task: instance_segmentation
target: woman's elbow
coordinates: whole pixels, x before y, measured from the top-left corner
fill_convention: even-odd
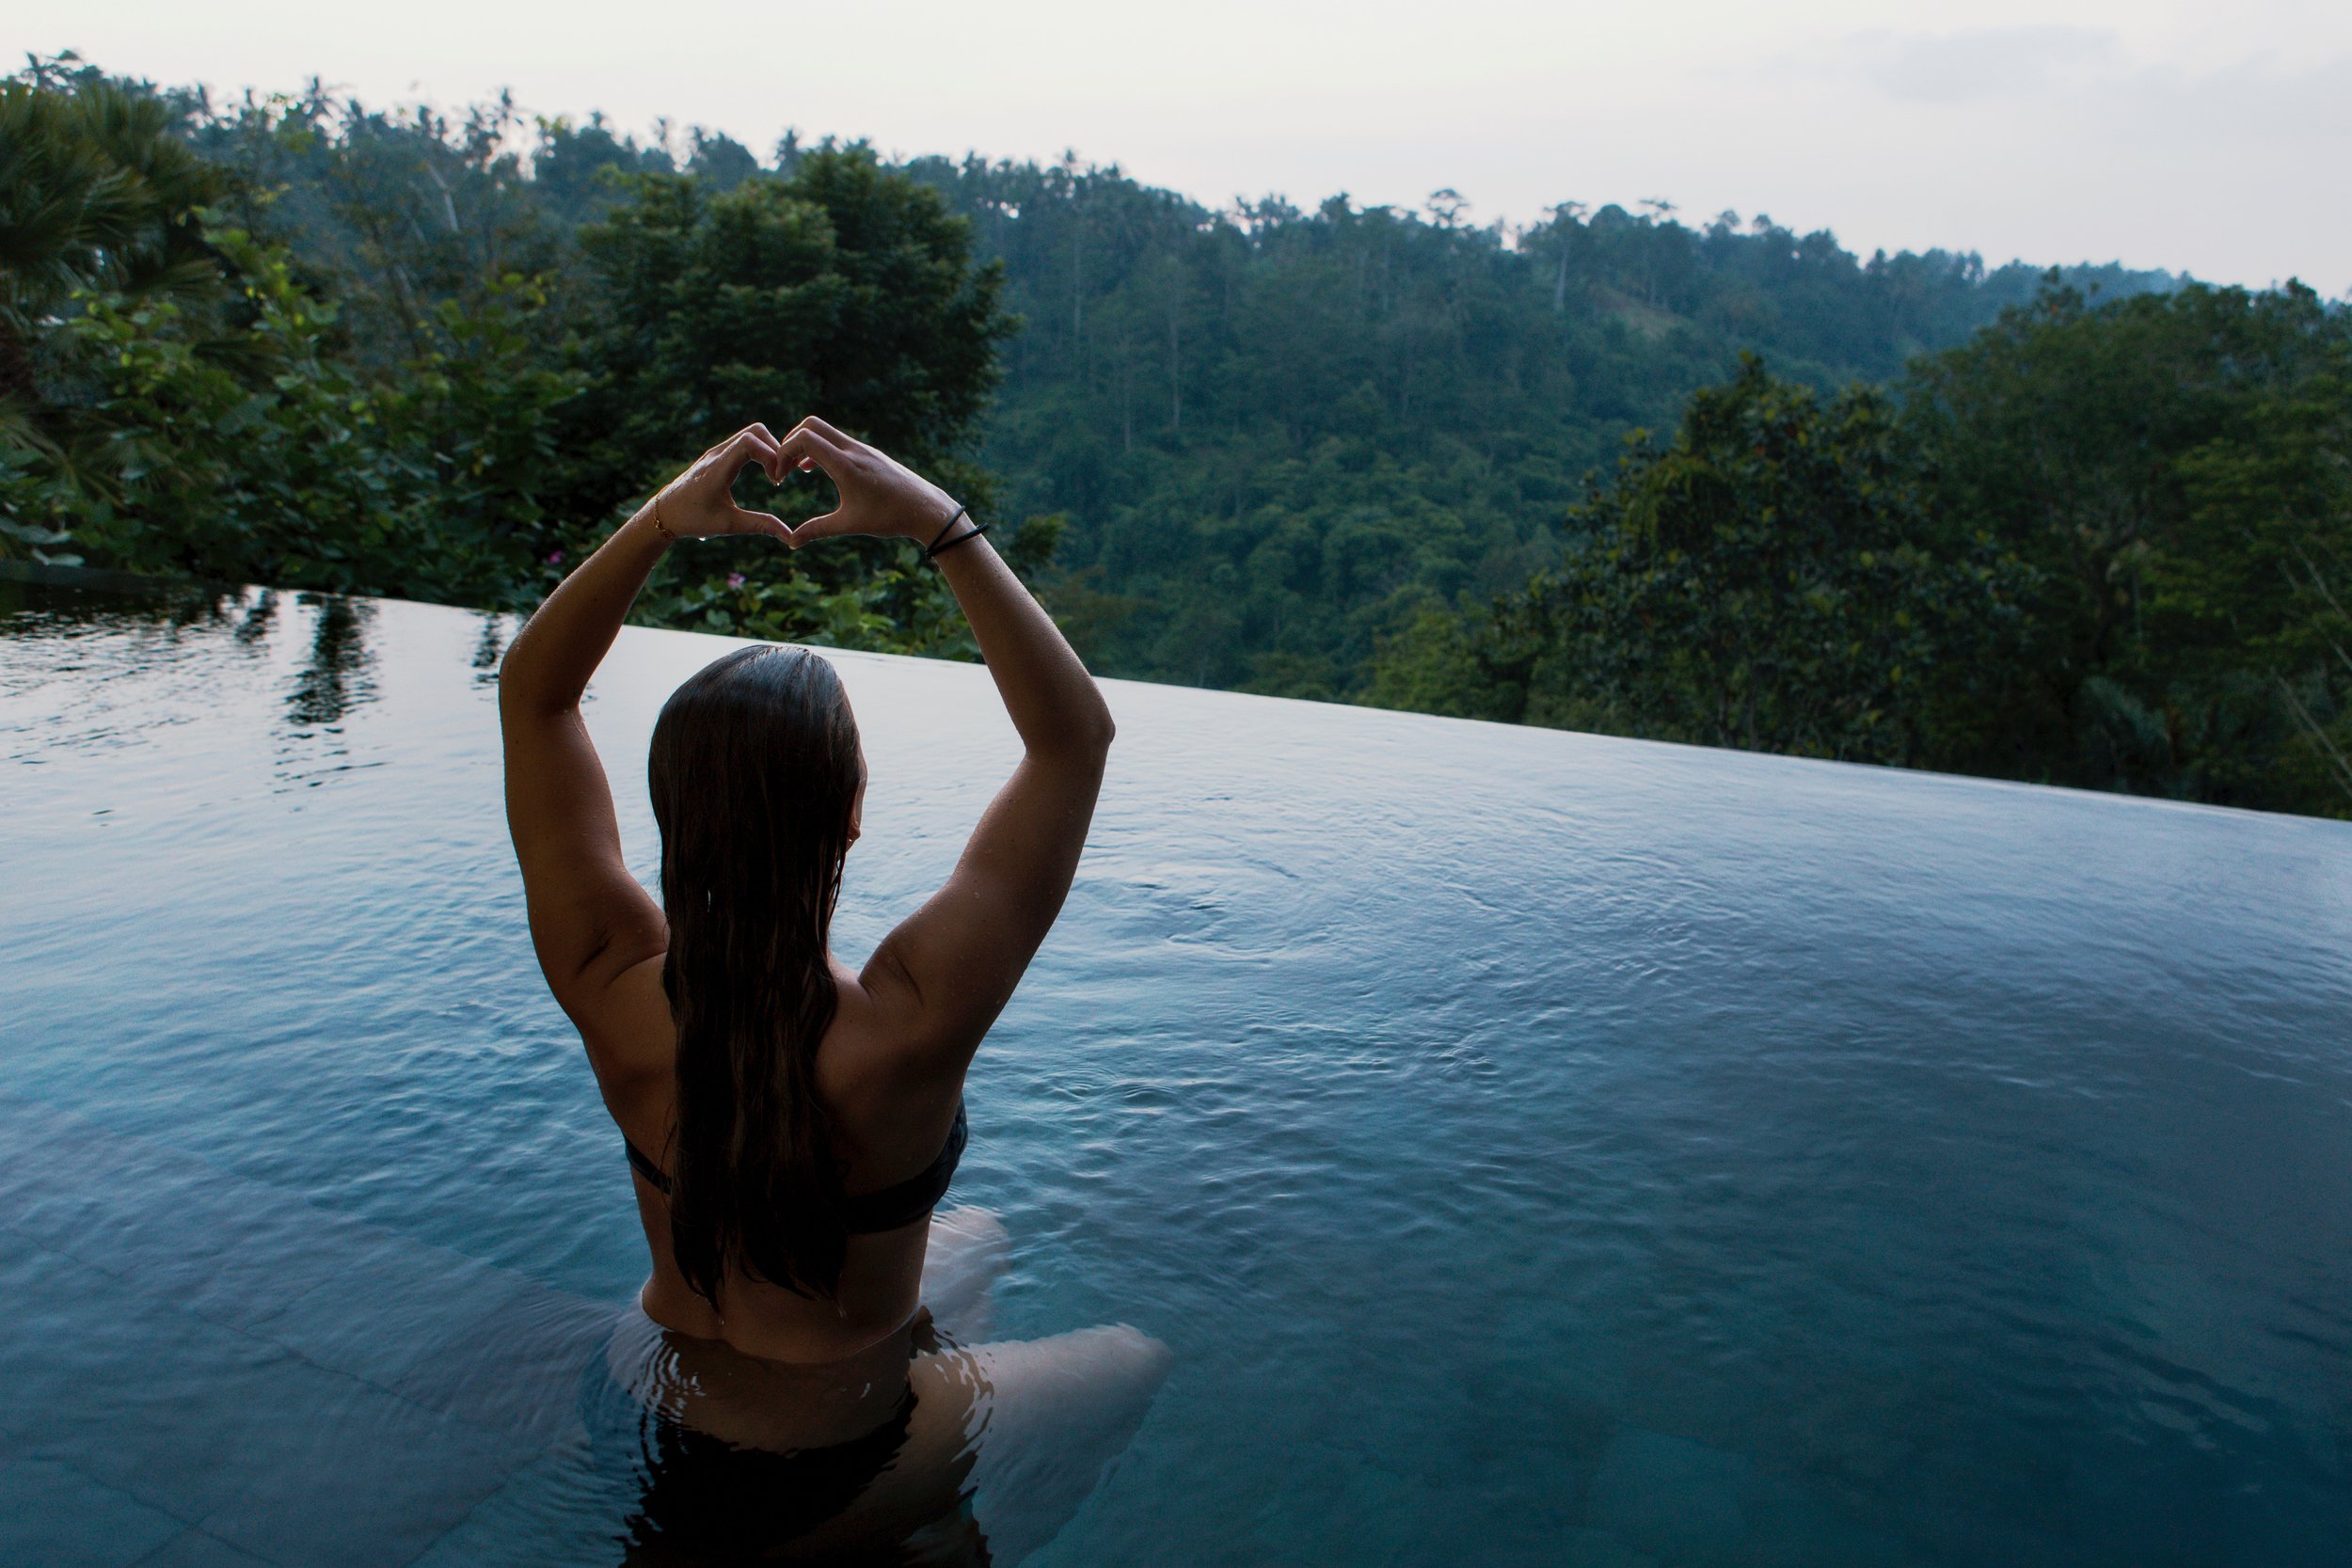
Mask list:
[[[1116,727],[1107,710],[1098,705],[1091,712],[1072,716],[1044,744],[1032,744],[1029,749],[1032,755],[1068,760],[1099,767],[1108,751],[1115,736]]]
[[[527,670],[518,669],[515,647],[510,645],[500,661],[497,673],[497,693],[499,708],[502,717],[510,718],[530,708]]]
[[[1116,736],[1117,727],[1110,709],[1098,699],[1085,730],[1085,740],[1089,750],[1099,753],[1107,753]]]
[[[500,662],[498,679],[498,705],[502,721],[511,721],[521,717],[546,717],[561,713],[567,705],[556,699],[546,690],[544,682],[534,677],[530,657],[516,657],[521,646],[517,644],[509,648]]]

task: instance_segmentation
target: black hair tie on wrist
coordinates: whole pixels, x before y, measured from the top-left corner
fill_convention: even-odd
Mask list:
[[[968,515],[968,508],[960,504],[956,511],[946,521],[923,552],[924,558],[928,560],[935,553],[941,543],[954,527],[956,522]]]
[[[925,551],[925,559],[934,560],[940,555],[986,532],[991,525],[987,522],[974,521],[966,532],[942,543],[935,539],[932,546]],[[947,526],[951,529],[957,518],[951,518]],[[964,512],[960,507],[958,516],[964,516]],[[943,529],[941,538],[946,531]]]

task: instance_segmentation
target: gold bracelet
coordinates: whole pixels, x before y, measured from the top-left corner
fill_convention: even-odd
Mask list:
[[[668,529],[661,519],[660,509],[660,493],[652,500],[652,523],[657,531],[666,540],[674,545],[679,542],[679,538]]]

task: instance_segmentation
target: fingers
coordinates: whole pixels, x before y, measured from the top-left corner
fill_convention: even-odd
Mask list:
[[[787,472],[797,470],[805,472],[813,468],[822,468],[830,477],[841,461],[838,455],[824,446],[817,436],[796,429],[779,442],[779,464]]]
[[[757,454],[743,461],[758,460],[779,484],[787,471],[822,468],[838,482],[840,466],[853,457],[863,445],[812,415],[804,419],[779,441],[763,422],[751,424],[706,454],[723,460],[742,451]]]
[[[821,468],[838,483],[842,469],[850,459],[852,443],[813,419],[803,420],[779,444],[787,465],[804,471],[813,467]]]
[[[726,469],[726,479],[731,484],[734,475],[747,463],[758,463],[772,483],[781,483],[787,470],[777,441],[764,424],[755,423],[739,432],[720,449],[721,459]]]
[[[810,430],[841,450],[846,451],[860,445],[855,439],[845,435],[817,416],[811,415],[804,418],[796,429]]]
[[[777,440],[770,430],[763,422],[755,421],[705,451],[706,457],[722,453],[731,446],[748,436],[771,445]]]
[[[690,487],[707,501],[725,496],[745,466],[756,464],[773,483],[781,483],[789,469],[774,439],[762,425],[750,426],[708,450],[676,483]]]

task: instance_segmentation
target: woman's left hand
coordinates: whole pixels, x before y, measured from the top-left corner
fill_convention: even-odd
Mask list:
[[[677,538],[704,538],[725,534],[760,533],[789,543],[793,536],[785,523],[771,514],[745,510],[734,502],[731,486],[746,466],[757,465],[772,483],[781,484],[789,471],[779,445],[764,424],[754,423],[708,451],[656,495],[647,509],[663,531]]]

